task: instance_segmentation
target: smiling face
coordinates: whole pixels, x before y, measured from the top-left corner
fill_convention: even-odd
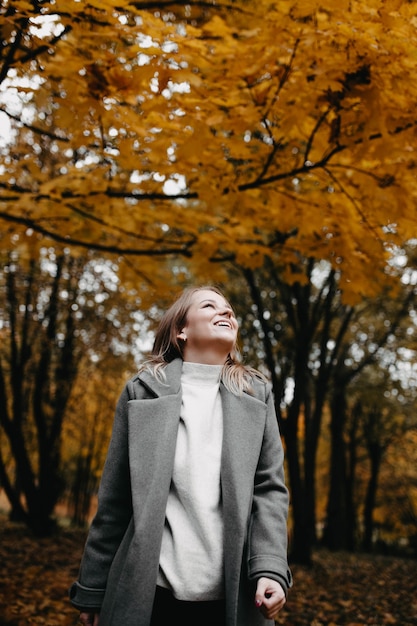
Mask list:
[[[228,302],[219,294],[214,291],[202,289],[194,292],[186,317],[186,322],[177,337],[184,342],[183,357],[185,361],[213,364],[223,364],[236,344],[238,329],[238,324],[233,311]]]

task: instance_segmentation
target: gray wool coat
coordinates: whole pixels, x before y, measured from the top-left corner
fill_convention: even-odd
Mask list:
[[[166,367],[166,383],[161,382],[145,371],[131,379],[126,385],[117,404],[112,435],[99,489],[98,509],[89,531],[77,581],[70,588],[70,601],[79,610],[100,610],[100,626],[149,626],[155,591],[166,506],[173,468],[177,433],[180,417],[182,360],[176,359]],[[222,504],[224,517],[224,557],[226,612],[227,626],[266,626],[274,623],[265,619],[254,605],[256,582],[259,577],[267,576],[280,582],[286,592],[293,582],[287,560],[287,526],[288,492],[284,482],[283,453],[270,385],[255,379],[253,396],[246,393],[237,397],[220,384],[224,420],[221,475]]]

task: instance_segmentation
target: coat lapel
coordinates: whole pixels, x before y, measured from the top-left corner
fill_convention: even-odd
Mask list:
[[[240,584],[241,568],[245,558],[244,551],[246,544],[249,518],[251,513],[253,488],[258,460],[265,427],[266,413],[266,404],[247,394],[238,397],[221,387],[223,404],[224,420],[224,429],[221,478],[224,527],[224,552],[226,579],[226,597],[235,598],[236,603],[232,610],[236,615]]]
[[[134,507],[136,520],[143,520],[143,524],[153,523],[164,515],[173,469],[177,435],[181,406],[181,391],[180,384],[182,361],[178,360],[169,364],[166,369],[166,383],[160,381],[147,372],[140,373],[140,386],[135,383],[136,399],[129,401],[129,457]],[[154,520],[150,520],[149,514],[157,515]]]

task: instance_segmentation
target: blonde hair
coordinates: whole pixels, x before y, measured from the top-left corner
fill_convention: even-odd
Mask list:
[[[186,323],[188,311],[192,303],[194,295],[198,292],[204,290],[212,291],[224,298],[224,294],[217,287],[210,285],[191,287],[185,289],[163,315],[157,329],[152,350],[149,359],[144,362],[139,371],[147,370],[160,379],[165,380],[164,366],[176,358],[183,358],[184,341],[179,340],[178,336]],[[252,384],[254,377],[264,381],[265,377],[259,371],[240,362],[241,356],[236,343],[228,356],[222,370],[221,378],[223,383],[228,390],[236,395],[240,395],[244,392],[253,393]]]

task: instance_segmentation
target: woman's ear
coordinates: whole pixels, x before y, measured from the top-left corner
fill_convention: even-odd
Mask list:
[[[184,341],[188,340],[187,339],[184,329],[177,335],[177,338],[182,340]]]

